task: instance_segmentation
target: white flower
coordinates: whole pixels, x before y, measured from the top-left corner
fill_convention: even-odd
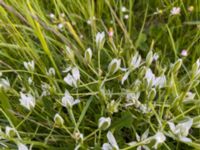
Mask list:
[[[177,125],[175,126],[176,125],[172,122],[168,122],[168,124],[170,128],[170,129],[174,135],[176,135],[179,139],[180,140],[184,142],[191,142],[191,140],[192,139],[188,138],[187,137],[189,133],[190,128],[191,128],[193,123],[193,119],[192,118],[188,118],[188,120],[183,122],[181,122]]]
[[[82,39],[84,38],[83,33],[82,35],[81,33],[79,37]]]
[[[72,71],[72,75],[73,77],[76,81],[80,80],[80,73],[78,68],[77,67],[73,67],[71,73]]]
[[[79,103],[81,101],[78,99],[74,100],[74,99],[66,89],[64,97],[62,99],[62,105],[67,108],[72,108],[72,106]]]
[[[68,67],[64,72],[68,72],[71,71],[72,75],[69,73],[68,74],[64,79],[65,82],[69,85],[73,87],[77,87],[77,84],[80,79],[80,73],[78,68],[76,67],[70,68],[72,67]]]
[[[113,136],[112,132],[109,131],[107,134],[107,138],[109,143],[104,143],[102,147],[102,150],[114,150],[112,149],[116,150],[119,150],[119,147],[116,141],[114,136]]]
[[[29,71],[34,71],[35,65],[34,61],[33,60],[29,62],[24,62],[24,66],[26,70],[27,69]]]
[[[107,117],[101,117],[98,122],[98,128],[104,130],[106,130],[108,127],[109,129],[109,127],[111,123],[111,118],[109,117],[105,118]]]
[[[162,75],[158,77],[155,77],[155,76],[150,68],[149,67],[146,71],[145,78],[147,81],[148,85],[153,86],[155,86],[159,88],[163,88],[166,84],[166,79],[165,75]]]
[[[57,113],[54,117],[54,121],[56,125],[61,126],[64,124],[64,121],[62,117]]]
[[[51,88],[49,84],[45,83],[42,83],[41,87],[42,89],[42,95],[40,96],[46,96],[50,95],[50,88]]]
[[[16,144],[18,145],[18,150],[28,150],[28,147],[25,145],[21,143]]]
[[[102,147],[102,150],[113,150],[112,146],[108,143],[104,143]]]
[[[152,110],[146,105],[148,104],[142,104],[139,106],[139,110],[144,114],[148,113]]]
[[[50,13],[49,16],[51,19],[54,19],[55,17],[56,16],[52,13]]]
[[[127,14],[123,16],[125,17],[123,18],[128,19],[129,17],[129,15]]]
[[[137,109],[141,104],[139,100],[138,100],[140,96],[140,92],[136,92],[132,93],[128,93],[126,97],[126,100],[125,107],[132,106],[134,105]]]
[[[52,66],[51,68],[49,68],[48,72],[46,74],[49,76],[55,76],[55,70]]]
[[[150,150],[148,146],[144,145],[145,144],[149,143],[150,139],[148,142],[147,138],[148,140],[149,130],[148,128],[140,137],[136,132],[136,140],[138,141],[133,141],[128,143],[129,146],[132,146],[145,140],[147,140],[147,142],[142,145],[137,147],[137,150],[144,150],[142,149],[146,150]]]
[[[126,12],[127,10],[125,6],[122,6],[121,9],[122,12]]]
[[[64,18],[65,17],[65,13],[61,13],[60,16]]]
[[[181,10],[180,7],[173,7],[170,12],[171,12],[171,15],[179,15]]]
[[[141,56],[137,53],[132,57],[131,62],[131,68],[132,66],[134,70],[135,69],[139,67],[141,62]]]
[[[134,99],[134,100],[138,100],[138,99],[140,96],[140,92],[135,92],[133,93],[128,93],[126,97],[126,101],[130,101]]]
[[[188,55],[187,50],[186,51],[185,49],[181,51],[181,56],[187,57],[186,56]]]
[[[154,53],[153,58],[154,61],[157,61],[159,57],[160,56],[156,53]]]
[[[187,92],[185,97],[183,101],[185,103],[189,102],[194,100],[196,94],[189,91],[190,92]]]
[[[147,81],[148,85],[153,85],[155,82],[155,76],[150,68],[149,67],[146,71],[145,77]]]
[[[121,62],[121,60],[120,59],[116,59],[116,58],[112,60],[108,66],[109,73],[112,74],[116,73],[120,68]]]
[[[96,44],[98,48],[102,48],[104,41],[105,36],[105,32],[100,32],[102,33],[98,32],[96,36]]]
[[[65,82],[69,85],[73,87],[77,87],[77,83],[73,76],[69,73],[64,79]]]
[[[0,90],[1,88],[6,90],[10,88],[10,83],[8,79],[0,78]]]
[[[156,87],[163,88],[166,84],[166,79],[165,75],[162,75],[158,77],[155,79],[155,81],[153,85],[158,86]]]
[[[58,24],[58,29],[61,29],[65,26],[61,23]]]
[[[87,24],[90,25],[91,25],[92,21],[89,19],[88,21],[87,19]]]
[[[85,52],[85,59],[87,62],[91,62],[92,56],[92,52],[91,48],[87,48]]]
[[[156,150],[158,146],[158,145],[163,143],[166,139],[165,135],[161,132],[159,130],[159,133],[158,131],[154,137],[156,141],[155,145],[153,146]]]
[[[19,100],[21,105],[28,109],[29,110],[33,109],[35,106],[35,102],[36,104],[35,99],[30,93],[26,94],[25,94],[21,92],[20,93],[21,98]]]

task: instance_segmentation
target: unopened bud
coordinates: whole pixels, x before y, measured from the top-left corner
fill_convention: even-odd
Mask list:
[[[108,67],[109,73],[112,74],[116,73],[120,68],[121,62],[121,60],[119,59],[113,59],[110,63]]]
[[[107,117],[101,117],[98,122],[98,128],[104,130],[106,130],[108,127],[109,129],[109,127],[111,123],[111,118],[109,117],[105,118]]]
[[[180,68],[182,64],[182,59],[178,59],[172,67],[172,69],[171,69],[173,73],[177,73]]]
[[[147,66],[150,66],[153,60],[153,52],[151,51],[150,50],[146,57],[146,62]]]
[[[194,78],[198,78],[200,75],[200,60],[198,59],[194,65],[193,63],[192,70],[192,77]]]
[[[92,52],[91,48],[88,48],[85,52],[85,61],[89,63],[91,62],[92,56]]]
[[[54,117],[54,121],[56,126],[61,127],[63,126],[64,122],[63,118],[57,113]]]
[[[156,90],[153,88],[154,89],[150,89],[152,90],[150,91],[148,96],[150,101],[151,101],[155,98],[156,94]]]

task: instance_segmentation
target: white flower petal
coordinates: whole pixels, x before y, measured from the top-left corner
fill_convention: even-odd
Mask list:
[[[112,146],[114,148],[117,150],[119,150],[118,144],[117,143],[112,133],[112,132],[109,131],[107,134],[107,137],[109,142]]]
[[[108,143],[104,143],[102,147],[102,150],[113,150],[111,145]]]
[[[77,87],[77,83],[73,76],[69,73],[64,79],[64,80],[68,85],[73,87]]]
[[[141,138],[142,142],[144,140],[148,137],[149,133],[149,129],[148,129],[142,134]]]
[[[188,143],[186,142],[191,142],[193,141],[189,138],[185,137],[180,137],[180,141]]]
[[[131,72],[126,72],[121,81],[122,86],[127,79],[130,73]]]
[[[21,105],[28,109],[29,110],[30,110],[35,107],[35,102],[36,104],[35,99],[30,93],[26,94],[25,94],[21,92],[20,91],[21,98],[19,100]]]
[[[168,122],[168,124],[170,128],[170,129],[174,134],[175,130],[175,124],[172,122]]]
[[[77,81],[78,80],[80,80],[80,73],[78,68],[77,67],[73,67],[72,70],[72,74],[73,78]]]
[[[28,147],[25,145],[21,143],[16,144],[18,145],[18,150],[28,150]]]

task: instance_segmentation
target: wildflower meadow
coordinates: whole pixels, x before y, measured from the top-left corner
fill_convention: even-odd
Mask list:
[[[0,150],[7,150],[200,150],[200,24],[200,0],[0,0]]]

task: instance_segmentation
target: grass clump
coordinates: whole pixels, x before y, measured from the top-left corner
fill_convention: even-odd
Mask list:
[[[161,1],[157,0],[151,1],[142,0],[138,1],[107,0],[103,1],[83,0],[78,1],[68,0],[64,1],[58,0],[11,0],[0,0],[0,31],[0,117],[1,115],[0,126],[1,149],[17,149],[21,150],[34,149],[54,149],[58,150],[67,149],[101,149],[105,150],[152,149],[165,149],[169,150],[178,149],[200,149],[199,132],[200,124],[199,109],[200,105],[199,94],[199,79],[200,75],[199,44],[200,32],[199,28],[200,4],[198,0],[190,1],[175,0],[171,1]]]

